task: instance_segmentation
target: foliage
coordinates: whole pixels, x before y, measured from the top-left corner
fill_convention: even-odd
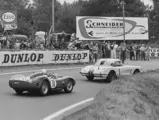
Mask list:
[[[117,0],[95,0],[88,2],[85,4],[84,4],[82,9],[80,13],[80,15],[86,16],[84,15],[91,16],[110,16],[112,17],[117,16],[115,17],[120,16],[122,16],[122,6],[121,1]],[[127,17],[132,16],[130,17],[134,17],[143,16],[145,12],[146,7],[145,6],[141,1],[137,0],[126,0],[125,3],[125,12]]]
[[[6,9],[17,10],[17,15],[18,29],[14,31],[15,33],[24,34],[28,36],[29,36],[29,30],[28,25],[29,27],[29,22],[32,18],[31,10],[32,10],[30,6],[29,5],[29,0],[4,0],[6,1],[1,0],[0,3],[1,1],[0,7],[5,10]]]
[[[153,1],[154,3],[154,9],[153,10],[149,9],[148,11],[149,21],[149,29],[150,33],[149,31],[152,40],[155,41],[159,39],[159,1],[155,0]]]
[[[68,33],[72,33],[76,31],[76,16],[110,16],[115,17],[122,16],[122,8],[121,1],[123,0],[91,0],[87,1],[79,0],[78,1],[71,4],[66,3],[66,2],[62,5],[57,1],[59,0],[55,0],[55,32],[60,32],[64,31]],[[29,0],[0,0],[0,7],[3,9],[16,9],[18,12],[18,33],[23,30],[22,34],[23,33],[30,35],[30,30],[31,24],[30,26],[30,21],[35,21],[36,30],[39,31],[44,31],[48,32],[51,27],[52,23],[52,0],[33,0],[34,4],[30,5]],[[153,16],[159,14],[156,12],[159,12],[159,7],[156,5],[154,10],[150,12],[151,11],[148,11],[146,6],[139,0],[125,0],[126,3],[125,8],[125,14],[128,18],[129,16],[134,17],[141,17],[146,15],[144,14],[149,14],[151,20],[150,24],[152,24],[152,20],[154,25],[158,24],[157,18],[158,19],[159,16],[156,18],[153,18]],[[153,28],[153,31],[155,27],[154,27],[150,29],[152,30]]]

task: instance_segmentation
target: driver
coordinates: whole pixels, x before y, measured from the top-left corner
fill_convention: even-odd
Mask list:
[[[47,70],[46,69],[42,69],[42,73],[45,74],[47,74]]]
[[[42,69],[42,72],[43,74],[48,76],[52,76],[52,77],[56,75],[53,73],[52,74],[47,71],[46,69]]]

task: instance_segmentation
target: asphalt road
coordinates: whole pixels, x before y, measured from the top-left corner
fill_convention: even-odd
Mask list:
[[[1,75],[0,78],[0,119],[3,120],[41,120],[51,114],[57,111],[70,105],[88,98],[93,97],[100,91],[100,89],[107,86],[107,84],[100,81],[96,81],[92,82],[87,81],[85,77],[82,77],[79,73],[79,67],[78,69],[64,70],[53,71],[55,72],[62,75],[68,75],[72,76],[76,79],[77,83],[72,93],[71,94],[59,93],[53,93],[48,96],[44,97],[41,97],[34,94],[25,93],[24,95],[20,96],[16,95],[16,94],[8,85],[8,79],[13,75]],[[138,65],[142,66],[145,70],[151,69],[155,69],[159,68],[159,60],[155,60],[151,61],[143,61],[137,62],[138,61],[129,62],[131,61],[125,63],[127,64]],[[26,68],[21,67],[21,69],[16,68],[1,70],[2,73],[2,71],[6,73],[9,72],[23,71],[24,70],[26,71],[36,69],[34,66],[34,68],[30,67]],[[52,68],[51,66],[43,67],[44,68],[48,68],[48,69]],[[31,73],[24,73],[24,75],[28,75]]]

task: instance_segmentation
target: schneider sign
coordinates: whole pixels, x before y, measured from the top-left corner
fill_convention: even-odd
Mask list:
[[[81,40],[123,40],[124,38],[124,24],[125,22],[125,39],[128,40],[148,40],[148,18],[144,17],[125,17],[125,19],[123,23],[123,17],[101,17],[83,16],[80,16],[76,17],[76,32],[77,37]]]

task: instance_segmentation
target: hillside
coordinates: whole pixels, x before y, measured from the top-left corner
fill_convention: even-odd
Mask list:
[[[106,88],[101,90],[95,97],[95,99],[92,104],[84,109],[73,114],[63,119],[64,120],[159,120],[159,70],[155,70],[157,71],[150,71],[147,73],[139,74],[139,75],[123,77],[118,80],[113,82]]]

